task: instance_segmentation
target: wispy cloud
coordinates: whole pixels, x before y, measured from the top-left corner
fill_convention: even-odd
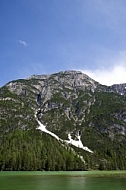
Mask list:
[[[27,45],[26,41],[22,40],[18,40],[19,43],[24,46],[27,47]]]

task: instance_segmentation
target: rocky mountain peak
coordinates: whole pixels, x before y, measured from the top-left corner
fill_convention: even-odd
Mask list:
[[[46,75],[33,75],[25,80],[24,79],[25,82],[22,80],[13,81],[7,84],[7,86],[11,92],[14,92],[19,95],[22,94],[26,93],[30,87],[31,86],[34,86],[34,89],[35,93],[41,92],[44,97],[45,97],[45,101],[49,100],[51,96],[55,94],[60,91],[66,98],[70,97],[70,90],[73,91],[77,96],[78,90],[89,90],[93,92],[94,92],[98,85],[101,85],[95,81],[85,74],[80,71],[71,70],[69,71],[62,71],[54,74]],[[27,85],[28,84],[30,85],[28,88]]]
[[[46,85],[47,86],[51,86],[49,85],[53,86],[57,85],[62,87],[65,86],[63,87],[73,88],[77,88],[79,87],[84,88],[84,89],[89,87],[89,88],[94,90],[96,87],[98,83],[94,80],[92,79],[87,75],[81,72],[81,71],[70,70],[68,71],[62,71],[54,74],[46,75],[33,75],[28,79],[35,79],[44,80]]]

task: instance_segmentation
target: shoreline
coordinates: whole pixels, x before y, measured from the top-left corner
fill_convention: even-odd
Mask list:
[[[2,171],[0,172],[0,176],[26,176],[24,175],[29,176],[62,176],[79,177],[125,177],[126,179],[126,170],[119,170],[105,171],[94,170],[90,171]]]

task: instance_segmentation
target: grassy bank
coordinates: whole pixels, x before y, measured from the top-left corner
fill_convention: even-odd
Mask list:
[[[32,175],[34,176],[41,175],[46,176],[44,175],[54,176],[58,175],[63,176],[73,176],[80,177],[78,176],[87,177],[126,177],[126,170],[119,171],[117,170],[115,171],[2,171],[0,172],[0,176],[18,176],[23,175],[24,177],[24,175],[28,176]]]

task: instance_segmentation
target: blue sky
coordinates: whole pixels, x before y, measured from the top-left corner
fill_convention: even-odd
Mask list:
[[[89,76],[102,84],[110,85],[116,83],[126,83],[126,0],[0,0],[0,77],[0,86],[1,86],[12,80],[23,78],[27,78],[33,74],[49,74],[65,70],[80,70],[89,75]]]

